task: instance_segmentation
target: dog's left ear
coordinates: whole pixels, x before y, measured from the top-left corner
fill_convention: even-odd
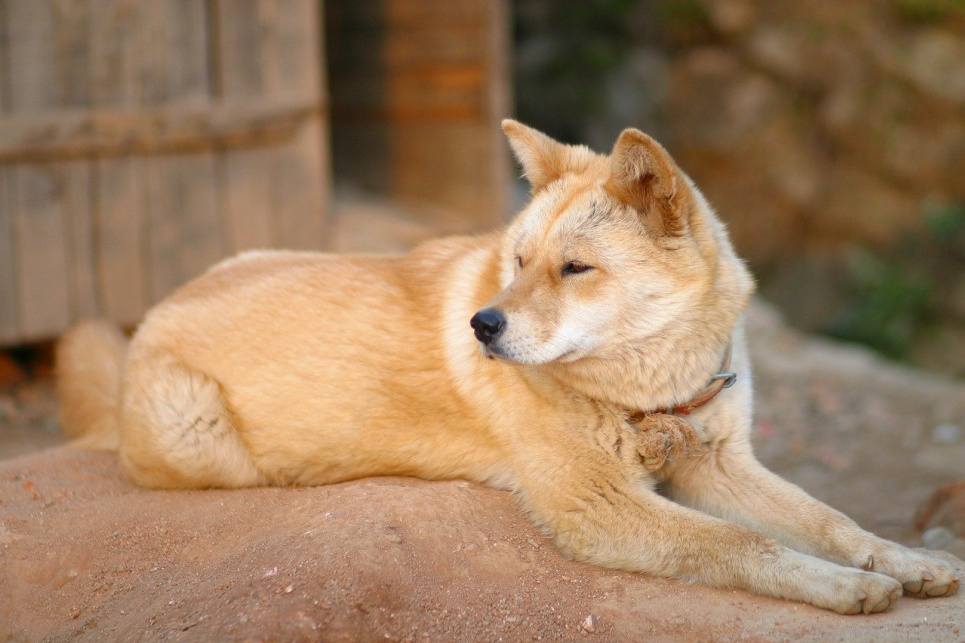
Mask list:
[[[651,137],[636,129],[628,128],[621,133],[611,153],[611,176],[604,187],[618,200],[633,207],[644,216],[649,227],[658,234],[668,236],[680,236],[687,227],[686,197],[687,189],[685,180],[667,151]]]

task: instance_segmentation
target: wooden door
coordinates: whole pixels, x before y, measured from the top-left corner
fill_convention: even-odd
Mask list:
[[[222,257],[244,249],[262,247],[321,248],[325,246],[329,192],[327,105],[323,79],[320,4],[309,0],[0,0],[0,344],[53,337],[79,317],[103,316],[123,325],[134,325],[150,305]]]

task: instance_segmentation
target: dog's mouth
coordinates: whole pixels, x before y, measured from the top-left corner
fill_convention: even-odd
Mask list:
[[[478,345],[483,356],[490,360],[501,359],[508,361],[513,361],[499,352],[491,345],[479,341]]]
[[[500,349],[497,343],[487,343],[479,342],[478,345],[483,356],[491,360],[499,360],[515,364],[538,365],[556,363],[562,363],[574,361],[580,357],[576,348],[570,349],[559,355],[547,360],[536,360],[527,358],[524,356],[517,356],[509,354]]]

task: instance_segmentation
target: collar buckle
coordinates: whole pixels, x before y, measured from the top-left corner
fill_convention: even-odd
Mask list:
[[[722,388],[726,389],[732,387],[736,382],[738,377],[737,373],[730,371],[722,371],[712,376],[711,381],[716,381],[723,380]]]

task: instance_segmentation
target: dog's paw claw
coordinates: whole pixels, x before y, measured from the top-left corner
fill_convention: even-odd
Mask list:
[[[900,548],[875,557],[875,571],[900,580],[905,595],[920,598],[927,598],[949,596],[957,592],[960,581],[953,566],[943,560],[921,552]]]
[[[934,584],[925,584],[923,596],[932,597],[950,596],[957,593],[959,585],[959,579],[955,578],[945,584],[938,585]]]
[[[916,580],[912,581],[908,581],[903,584],[903,590],[906,595],[914,596],[920,594],[922,590],[924,584],[923,580]]]

